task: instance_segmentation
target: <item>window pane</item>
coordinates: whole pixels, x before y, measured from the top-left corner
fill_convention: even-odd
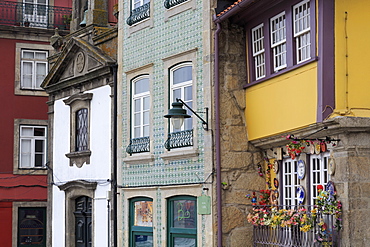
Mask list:
[[[184,101],[188,101],[192,100],[193,96],[192,98],[192,86],[187,86],[189,87],[185,87],[184,90]]]
[[[141,79],[135,82],[134,90],[134,94],[137,94],[149,91],[149,79],[147,78],[143,78],[145,79]]]
[[[173,102],[177,101],[176,100],[176,98],[180,98],[181,100],[181,89],[176,89],[174,90],[173,91]]]
[[[44,155],[42,154],[35,154],[35,167],[43,167],[43,162],[44,164],[43,159]]]
[[[144,126],[143,129],[143,136],[149,136],[149,126]]]
[[[87,108],[79,109],[76,113],[76,151],[78,151],[87,150],[88,146],[88,112]]]
[[[44,152],[44,141],[42,140],[35,140],[35,152]]]
[[[45,246],[46,242],[45,233],[46,218],[45,217],[45,208],[19,208],[18,215],[18,240],[21,246],[37,246]],[[32,243],[32,245],[29,244]]]
[[[45,129],[43,128],[34,128],[34,136],[45,136]]]
[[[134,138],[141,137],[140,128],[141,127],[135,127],[134,130]]]
[[[175,200],[172,205],[173,207],[173,214],[174,212],[173,219],[173,227],[180,228],[196,228],[196,213],[195,200]]]
[[[40,88],[40,86],[46,75],[46,63],[36,63],[36,88]]]
[[[143,110],[149,110],[150,106],[150,98],[148,97],[144,97],[143,100]]]
[[[22,87],[31,88],[32,86],[32,79],[33,67],[33,63],[31,62],[23,62],[22,71]]]
[[[153,226],[152,222],[153,218],[152,211],[153,202],[151,201],[137,201],[135,202],[134,203],[134,208],[135,212],[134,213],[134,224],[135,226],[139,226],[152,227]]]
[[[22,57],[23,58],[28,58],[33,59],[34,57],[34,52],[24,51],[23,50]]]
[[[174,247],[195,247],[196,245],[196,239],[192,238],[183,238],[175,237],[174,240]]]
[[[141,108],[141,100],[140,99],[136,99],[135,101],[134,99],[134,112],[140,112]]]
[[[136,114],[134,114],[134,126],[139,126],[141,122],[141,118],[139,117],[142,116],[138,113]]]
[[[46,59],[47,55],[47,53],[45,52],[36,52],[36,59]]]
[[[143,112],[143,124],[145,125],[149,124],[149,112],[147,111],[145,112]]]
[[[21,136],[24,137],[29,137],[33,136],[33,128],[31,127],[21,127]]]
[[[177,69],[173,73],[173,84],[177,84],[182,82],[191,81],[192,79],[192,66],[188,66]]]
[[[31,140],[27,139],[22,139],[20,144],[21,148],[20,153],[21,151],[20,160],[20,167],[24,168],[27,167],[31,167]]]
[[[136,233],[134,237],[135,243],[135,247],[149,247],[153,246],[153,236],[143,235],[136,235]]]

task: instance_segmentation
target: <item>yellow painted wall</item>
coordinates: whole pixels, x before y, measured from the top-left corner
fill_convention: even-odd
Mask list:
[[[246,89],[246,117],[248,133],[248,139],[252,140],[303,127],[316,122],[317,94],[317,63],[314,62],[307,65],[264,82]]]
[[[370,117],[370,26],[369,20],[370,6],[370,0],[335,0],[335,53],[336,105],[335,114],[331,116],[346,115],[361,117]]]

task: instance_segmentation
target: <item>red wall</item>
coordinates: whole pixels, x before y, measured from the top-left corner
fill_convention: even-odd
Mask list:
[[[14,136],[14,119],[18,118],[23,119],[33,119],[48,120],[46,100],[47,102],[47,97],[25,96],[16,96],[14,93],[15,71],[15,52],[16,40],[0,39],[0,53],[2,58],[0,62],[0,67],[1,75],[0,80],[1,84],[0,97],[0,111],[1,115],[0,120],[0,144],[1,150],[0,169],[0,173],[13,173],[13,158]],[[41,43],[39,42],[27,42],[30,43]]]
[[[12,245],[12,203],[10,202],[0,202],[0,224],[1,228],[0,233],[0,246],[3,247],[11,247]]]

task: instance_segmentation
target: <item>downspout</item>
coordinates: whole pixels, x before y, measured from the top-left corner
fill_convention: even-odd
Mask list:
[[[216,184],[217,206],[217,246],[222,247],[222,199],[221,176],[221,164],[220,131],[220,114],[219,83],[219,34],[221,31],[221,24],[218,22],[216,22],[217,28],[215,32],[214,43],[215,41],[215,60],[214,64],[215,82],[214,90],[215,100],[215,145],[216,167]]]
[[[117,68],[117,64],[111,66],[113,74],[113,129],[113,146],[112,144],[113,153],[112,182],[112,214],[111,216],[113,220],[113,224],[112,228],[113,232],[113,241],[112,245],[113,247],[117,247],[117,229],[118,231],[117,222]],[[109,234],[108,237],[109,239]]]

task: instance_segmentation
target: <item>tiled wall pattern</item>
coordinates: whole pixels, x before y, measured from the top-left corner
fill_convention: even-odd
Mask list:
[[[168,92],[168,82],[164,78],[164,67],[162,59],[177,54],[197,48],[197,63],[196,67],[197,75],[196,82],[197,96],[197,106],[196,111],[204,111],[202,76],[202,1],[198,0],[196,9],[190,9],[171,17],[166,22],[164,18],[165,9],[163,5],[163,0],[156,0],[151,2],[154,4],[154,11],[150,14],[153,19],[153,27],[148,27],[133,33],[129,33],[129,27],[125,22],[124,31],[124,35],[125,39],[123,51],[125,71],[129,71],[151,63],[153,64],[153,83],[151,95],[153,114],[154,117],[152,121],[154,135],[152,148],[155,159],[154,164],[149,164],[129,165],[123,164],[123,186],[131,187],[133,186],[156,185],[194,183],[205,181],[205,177],[204,173],[203,130],[200,121],[196,125],[198,136],[194,139],[198,141],[199,155],[196,160],[186,159],[165,163],[159,156],[165,151],[164,144],[166,139],[164,123],[168,120],[163,117],[168,111],[168,101],[165,97],[165,92]],[[123,130],[128,130],[123,132],[123,157],[127,156],[125,149],[130,127],[128,123],[126,114],[129,106],[126,102],[130,102],[128,82],[123,74],[123,90],[122,94],[123,100]],[[129,1],[124,1],[125,21],[129,15]]]

